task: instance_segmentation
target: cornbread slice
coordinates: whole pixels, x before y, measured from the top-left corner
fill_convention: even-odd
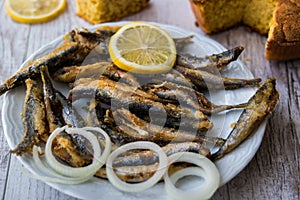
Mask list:
[[[252,29],[262,34],[267,34],[269,29],[269,23],[272,17],[275,5],[278,0],[190,0],[191,6],[196,18],[197,25],[201,27],[205,33],[210,34],[214,33],[242,24],[246,25]]]
[[[193,11],[196,18],[196,23],[205,33],[210,34],[225,30],[238,25],[242,24],[243,16],[246,6],[249,0],[189,0]]]
[[[148,5],[149,0],[76,0],[77,11],[77,15],[81,17],[91,23],[94,24],[102,23],[103,22],[114,21],[126,16],[136,13],[147,7]]]
[[[271,27],[268,35],[268,39],[266,45],[266,58],[270,60],[284,60],[295,59],[300,58],[300,0],[279,0],[274,13],[273,18],[271,22]]]
[[[211,34],[219,32],[238,25],[243,24],[249,27],[253,30],[261,34],[266,35],[268,34],[268,39],[266,45],[266,58],[270,60],[276,60],[280,61],[283,60],[300,59],[300,0],[190,0],[190,3],[195,16],[197,25],[206,33]]]

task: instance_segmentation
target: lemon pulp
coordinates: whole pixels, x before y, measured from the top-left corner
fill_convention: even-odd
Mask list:
[[[123,26],[116,34],[112,36],[109,46],[109,52],[113,62],[121,69],[137,73],[149,74],[158,73],[164,72],[170,70],[173,66],[176,60],[176,49],[174,41],[170,35],[170,34],[165,31],[161,28],[155,25],[143,22],[133,22]]]

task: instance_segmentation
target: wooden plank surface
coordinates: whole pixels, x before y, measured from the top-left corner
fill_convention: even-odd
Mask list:
[[[240,45],[245,46],[245,50],[241,56],[241,60],[246,64],[256,77],[262,77],[264,81],[269,77],[275,77],[277,81],[277,88],[280,94],[280,100],[273,115],[269,119],[265,135],[262,143],[257,153],[247,167],[231,181],[216,192],[212,199],[299,199],[300,168],[299,164],[300,142],[300,61],[278,62],[270,62],[264,59],[264,45],[267,37],[254,33],[247,32],[242,26],[209,37],[217,41],[228,48]],[[22,62],[37,49],[73,28],[91,26],[87,22],[76,16],[75,0],[68,0],[68,6],[66,11],[56,19],[47,23],[35,25],[18,24],[12,21],[4,10],[3,1],[0,2],[0,80],[2,82],[10,75],[14,73]],[[56,190],[39,181],[32,179],[22,171],[22,166],[15,157],[8,154],[9,148],[4,136],[2,122],[0,122],[0,198],[5,199],[75,199]],[[188,0],[151,0],[151,6],[142,12],[128,17],[122,20],[142,20],[174,25],[199,34],[205,34],[194,25],[194,19]],[[0,96],[0,106],[4,99]]]

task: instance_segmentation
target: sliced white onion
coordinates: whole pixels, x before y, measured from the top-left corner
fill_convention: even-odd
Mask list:
[[[199,167],[187,167],[179,170],[170,175],[170,180],[173,185],[176,185],[177,181],[182,178],[188,176],[195,176],[202,177],[202,178],[206,177],[206,175],[203,169]],[[196,187],[190,188],[195,190],[199,189]],[[200,187],[201,187],[201,183],[197,186]]]
[[[204,156],[199,154],[187,152],[182,152],[180,153],[176,153],[170,156],[169,157],[169,165],[170,165],[176,162],[185,162],[194,164],[199,166],[199,170],[192,169],[191,167],[191,171],[188,171],[189,168],[183,171],[175,173],[171,179],[170,178],[168,173],[165,173],[164,177],[166,193],[172,198],[178,200],[184,199],[188,198],[188,200],[193,200],[208,199],[212,196],[219,186],[220,179],[220,175],[218,170],[214,163]],[[197,190],[190,190],[186,191],[176,188],[175,183],[181,178],[186,175],[193,175],[200,176],[204,178],[204,183],[197,187]]]
[[[102,134],[105,138],[106,143],[104,152],[101,156],[101,150],[100,145],[96,136],[92,133],[82,128],[70,128],[64,125],[64,127],[56,129],[49,137],[46,144],[45,151],[46,160],[49,165],[57,172],[65,176],[75,177],[85,176],[91,172],[95,172],[104,165],[107,158],[109,154],[111,148],[111,144],[109,136],[101,129],[93,129],[93,131],[96,131]],[[78,168],[71,167],[61,163],[57,160],[53,154],[52,149],[52,143],[55,137],[65,131],[69,134],[76,134],[84,136],[91,144],[93,149],[93,160],[91,164],[87,166]]]
[[[95,158],[95,151],[94,154],[94,160],[92,161],[98,162],[99,165],[97,170],[96,171],[100,168],[105,164],[108,157],[111,152],[111,141],[109,135],[104,131],[100,128],[96,127],[85,127],[83,128],[67,128],[66,131],[67,133],[72,134],[78,134],[82,135],[88,139],[92,145],[92,147],[94,142],[96,146],[97,144],[97,148],[100,148],[100,145],[98,139],[94,134],[94,133],[89,132],[91,131],[99,133],[103,135],[105,139],[105,142],[104,151],[103,151],[101,156],[96,156]],[[86,137],[87,134],[95,136],[95,140],[91,140]],[[100,151],[101,153],[101,148]],[[87,166],[88,167],[91,165]]]
[[[156,144],[152,142],[140,141],[139,142],[135,142],[129,143],[118,148],[110,154],[110,155],[107,160],[106,167],[107,177],[111,183],[113,185],[118,189],[122,191],[129,192],[139,192],[147,189],[151,187],[155,184],[162,178],[166,171],[168,167],[168,160],[166,155],[164,151]],[[121,180],[115,173],[113,169],[113,162],[117,156],[127,151],[133,149],[149,149],[154,151],[157,152],[159,159],[159,164],[157,169],[153,176],[144,182],[131,184],[132,183],[127,183]]]
[[[47,174],[47,176],[34,174],[33,177],[34,178],[47,182],[54,182],[64,184],[77,184],[85,182],[91,178],[94,174],[95,173],[87,174],[86,176],[82,177],[68,177],[61,175],[50,169],[45,166],[41,160],[38,154],[38,152],[42,152],[40,151],[40,147],[34,146],[33,149],[33,153],[32,151],[34,161],[38,169],[42,171],[43,173]]]
[[[35,178],[40,179],[44,181],[54,182],[66,184],[76,184],[84,182],[90,179],[96,172],[99,169],[104,165],[109,154],[111,150],[111,144],[110,137],[102,129],[94,127],[76,128],[70,128],[64,125],[64,127],[56,129],[49,137],[46,144],[45,151],[46,162],[51,168],[45,166],[41,160],[38,154],[39,148],[35,146],[33,148],[33,158],[36,165],[41,171],[49,176],[34,175]],[[93,160],[91,164],[87,166],[78,168],[71,167],[63,164],[56,160],[53,154],[51,146],[54,139],[58,134],[65,131],[69,134],[78,134],[83,136],[91,143],[93,150]],[[97,138],[91,131],[96,132],[102,134],[105,139],[105,146],[103,152],[101,156],[101,148]]]

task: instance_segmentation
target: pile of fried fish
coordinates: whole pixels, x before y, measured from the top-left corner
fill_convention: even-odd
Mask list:
[[[139,141],[151,141],[160,145],[167,155],[179,152],[188,151],[202,154],[213,160],[219,159],[227,153],[231,151],[247,138],[273,110],[279,97],[275,87],[275,79],[271,78],[262,83],[260,78],[248,79],[243,79],[223,77],[219,75],[231,62],[236,60],[243,50],[241,46],[216,54],[200,57],[189,54],[183,52],[184,47],[192,42],[192,36],[174,39],[178,54],[174,68],[169,72],[161,74],[149,75],[136,74],[121,70],[114,65],[110,59],[108,51],[109,40],[119,27],[101,27],[92,32],[84,29],[75,29],[65,35],[62,44],[50,53],[31,62],[26,66],[20,69],[0,86],[0,95],[21,85],[25,85],[26,92],[22,114],[22,121],[24,129],[22,141],[10,152],[20,156],[31,152],[34,145],[43,147],[51,133],[57,128],[67,125],[71,127],[83,127],[87,126],[100,127],[108,133],[113,145],[113,149],[130,142]],[[146,180],[155,172],[158,161],[157,155],[149,150],[131,151],[114,161],[115,170],[119,177],[128,182],[138,182]],[[71,166],[76,167],[87,166],[93,159],[91,144],[81,135],[70,135],[62,132],[53,143],[52,149],[57,158]],[[233,90],[246,87],[258,87],[256,93],[245,103],[234,105],[217,105],[208,100],[204,94],[208,89],[222,90]],[[206,134],[212,128],[213,124],[209,119],[212,114],[222,112],[228,112],[232,109],[244,109],[228,138],[212,137]],[[65,83],[69,88],[67,96],[53,86],[53,80]],[[87,113],[83,116],[74,103],[84,99],[86,103],[84,109]],[[216,153],[211,154],[207,144],[213,144],[219,149]],[[100,177],[106,178],[105,167],[95,174]],[[98,135],[99,144],[103,143],[104,139]]]

